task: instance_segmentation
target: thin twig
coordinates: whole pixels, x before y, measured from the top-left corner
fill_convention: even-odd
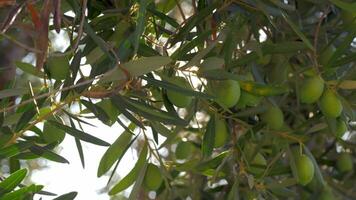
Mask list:
[[[319,65],[317,59],[318,55],[317,54],[317,47],[321,25],[324,19],[327,15],[329,11],[329,7],[327,7],[327,8],[323,13],[323,14],[320,18],[315,31],[314,36],[314,43],[313,60],[314,60],[317,71],[319,70]]]
[[[61,92],[73,89],[90,83],[94,81],[94,80],[99,78],[104,77],[105,74],[102,75],[91,79],[89,79],[87,80],[74,85],[69,86],[61,89],[55,90],[51,92],[45,93],[32,98],[28,99],[24,101],[19,104],[16,104],[12,106],[5,108],[1,110],[0,109],[0,113],[2,112],[6,112],[10,110],[27,104],[32,102],[32,101],[40,99],[53,95],[58,92]]]
[[[186,17],[182,8],[179,2],[177,1],[179,0],[175,0],[176,4],[181,15],[183,20],[183,23],[187,22],[186,21]]]
[[[4,33],[0,33],[0,35],[6,39],[7,39],[20,47],[28,51],[36,53],[41,53],[43,52],[35,48],[31,47],[28,46],[24,44],[19,41],[18,41],[10,36],[8,36],[8,35]]]

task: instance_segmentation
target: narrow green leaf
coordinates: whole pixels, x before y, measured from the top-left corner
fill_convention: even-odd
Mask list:
[[[136,181],[140,171],[145,164],[146,162],[147,153],[148,153],[147,143],[144,144],[146,145],[144,145],[137,162],[132,170],[110,190],[109,195],[114,195],[124,190],[134,183]]]
[[[43,72],[38,70],[38,69],[31,64],[18,61],[15,61],[15,65],[20,69],[26,73],[41,78],[45,77]]]
[[[5,89],[0,91],[0,99],[3,99],[8,97],[19,96],[24,94],[28,91],[24,88],[14,88],[10,89]]]
[[[121,98],[123,103],[125,103],[125,106],[130,110],[148,119],[153,120],[157,120],[164,123],[169,124],[179,125],[183,126],[187,125],[188,122],[182,119],[177,116],[172,115],[169,113],[165,111],[163,111],[154,107],[139,101],[128,98],[117,96],[117,98]]]
[[[170,57],[164,56],[153,56],[151,57],[142,57],[136,60],[133,60],[126,63],[121,64],[121,65],[129,74],[129,75],[134,77],[143,75],[155,70],[165,65],[169,64],[171,61]],[[108,71],[105,75],[100,81],[105,82],[115,81],[120,80],[126,80],[126,75],[124,71],[120,68],[116,67],[112,70]]]
[[[182,93],[183,94],[188,96],[192,96],[209,99],[214,99],[214,97],[205,93],[199,92],[189,89],[184,88],[174,84],[167,81],[162,80],[158,80],[151,78],[147,77],[143,77],[141,78],[145,80],[150,84],[159,87],[169,90],[171,90]]]
[[[74,200],[78,193],[76,192],[69,192],[71,193],[64,194],[52,200]]]
[[[282,15],[285,20],[291,27],[294,31],[302,40],[308,47],[310,49],[314,51],[315,51],[314,47],[313,46],[309,40],[307,38],[297,26],[294,22],[290,20],[288,16],[286,15],[287,14],[281,11],[282,13]]]
[[[108,171],[116,161],[120,161],[123,156],[128,149],[132,136],[131,132],[125,131],[116,139],[116,140],[107,150],[101,158],[97,173],[97,176],[100,177]],[[133,130],[136,126],[134,124],[130,124],[129,129]]]
[[[1,196],[1,200],[9,200],[22,199],[28,194],[33,194],[39,192],[43,187],[44,186],[31,185],[30,186],[19,188],[21,189],[16,190],[13,192],[5,194],[2,198]]]
[[[129,197],[129,200],[137,200],[138,195],[139,195],[143,180],[144,180],[145,175],[148,163],[149,162],[145,162],[143,167],[141,168],[139,173],[138,174],[138,178],[136,180],[132,190]]]
[[[107,43],[100,37],[99,37],[88,23],[85,19],[84,21],[84,28],[86,32],[91,38],[100,48],[107,56],[113,60],[115,60],[113,56],[111,54],[108,47]]]
[[[147,11],[151,12],[151,13],[159,18],[163,21],[169,24],[175,28],[176,28],[180,25],[176,22],[176,20],[167,15],[163,13],[151,6],[148,6],[147,9]]]
[[[63,130],[74,137],[87,142],[98,145],[103,146],[109,146],[110,144],[100,139],[88,134],[84,132],[73,128],[62,124],[58,122],[53,120],[49,120],[48,122],[49,122],[53,125]]]
[[[215,136],[215,128],[216,116],[212,116],[207,125],[205,134],[204,135],[202,145],[202,152],[204,157],[208,157],[212,154],[214,146]]]
[[[350,3],[344,2],[340,0],[330,0],[331,2],[342,9],[351,13],[355,13],[356,11],[356,3]]]
[[[20,169],[12,174],[0,183],[0,197],[7,193],[11,192],[17,186],[21,183],[26,176],[27,172],[27,169]]]
[[[100,107],[97,105],[88,101],[82,99],[82,100],[79,101],[87,108],[101,121],[105,124],[109,122],[107,121],[110,121],[110,119],[106,112]]]
[[[56,162],[61,163],[65,163],[69,164],[69,161],[63,157],[51,151],[50,150],[40,146],[35,145],[30,148],[30,150],[31,152],[46,159]]]
[[[114,106],[129,120],[134,123],[138,126],[143,129],[145,129],[144,125],[135,117],[130,113],[124,105],[125,104],[122,99],[116,96],[112,96],[114,97],[111,97],[111,101]],[[121,120],[117,119],[118,123],[120,123],[120,121]]]
[[[146,16],[148,1],[150,0],[139,0],[139,9],[137,15],[137,20],[136,18],[137,23],[136,28],[134,34],[133,42],[134,50],[134,54],[136,54],[138,49],[139,45],[140,38],[144,31],[145,27]]]
[[[21,142],[8,146],[4,148],[0,149],[0,159],[11,157],[16,155],[25,150],[29,149],[34,143],[31,141],[24,141],[26,142]]]

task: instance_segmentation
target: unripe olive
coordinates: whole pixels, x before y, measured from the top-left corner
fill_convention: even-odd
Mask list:
[[[50,73],[51,78],[55,79],[56,80],[62,80],[66,78],[69,74],[69,69],[70,67],[68,59],[65,55],[61,56],[51,56],[47,58],[46,64],[48,69]]]
[[[315,76],[315,77],[308,78],[308,79],[304,81],[303,85],[301,87],[300,94],[301,102],[304,103],[314,103],[319,99],[323,92],[324,88],[324,82],[319,76]]]
[[[194,143],[193,145],[191,142],[186,142],[182,141],[178,143],[176,148],[175,153],[177,159],[186,159],[192,156],[193,153],[195,149]]]
[[[282,128],[282,127],[284,123],[284,117],[282,112],[280,108],[276,106],[272,106],[268,108],[266,112],[262,114],[262,120],[266,123],[268,127],[274,130],[278,130],[278,129]]]
[[[308,156],[304,155],[297,155],[295,158],[296,170],[298,181],[301,185],[307,185],[313,179],[314,173],[314,166],[311,160]]]
[[[167,96],[170,102],[176,106],[180,108],[184,108],[190,105],[193,99],[193,97],[189,96],[186,95],[172,90],[168,90],[167,92]],[[191,89],[191,87],[187,80],[185,78],[181,77],[175,77],[171,79],[171,81],[172,83],[177,85],[183,88],[190,89]]]
[[[323,94],[320,99],[320,108],[325,117],[334,118],[339,117],[343,109],[342,103],[341,102],[334,92],[330,90],[325,90]]]
[[[319,200],[335,200],[335,197],[332,191],[329,187],[326,186],[320,193],[320,195],[318,199]]]
[[[216,102],[223,106],[227,108],[229,108],[237,104],[238,101],[240,97],[240,86],[238,82],[234,80],[224,80],[222,81],[217,81],[213,83],[213,93],[216,97]]]
[[[65,131],[64,131],[61,129],[60,129],[48,122],[44,122],[43,131],[43,138],[47,143],[60,142],[65,138]]]
[[[214,147],[217,148],[221,147],[222,146],[227,143],[228,140],[230,136],[228,127],[226,121],[222,119],[217,119],[215,122],[215,134]]]
[[[145,176],[143,182],[144,182],[144,186],[149,190],[156,190],[159,188],[163,181],[163,178],[159,168],[155,165],[151,163],[149,163],[146,170]]]
[[[352,171],[353,167],[353,163],[352,156],[348,153],[341,153],[338,157],[337,159],[336,166],[338,170],[342,173],[343,173],[347,172]]]
[[[245,91],[243,90],[241,90],[241,94],[238,103],[236,105],[237,108],[245,108],[247,106],[257,106],[261,101],[261,97]]]
[[[339,119],[337,119],[336,122],[335,131],[335,135],[337,138],[341,138],[345,133],[347,131],[347,127],[345,122],[343,120]]]

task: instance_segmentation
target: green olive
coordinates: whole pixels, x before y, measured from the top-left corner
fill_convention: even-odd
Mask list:
[[[318,199],[319,200],[335,200],[335,197],[332,191],[329,187],[326,186],[320,193],[320,195]]]
[[[47,143],[60,142],[65,138],[65,131],[64,131],[61,129],[60,129],[48,122],[44,122],[43,131],[43,138]]]
[[[338,157],[337,159],[336,166],[338,170],[342,173],[348,172],[353,170],[353,163],[352,156],[348,153],[341,153]]]
[[[47,58],[46,64],[48,69],[50,73],[51,78],[52,78],[56,80],[62,80],[66,78],[69,74],[69,71],[70,67],[68,59],[66,56],[62,55],[63,56],[51,56]]]
[[[272,106],[268,108],[266,112],[262,114],[262,120],[266,123],[268,127],[274,130],[278,130],[283,127],[284,122],[284,118],[283,113],[279,107],[275,106]]]
[[[144,186],[149,190],[155,190],[159,189],[159,188],[163,181],[163,178],[160,169],[155,165],[151,163],[149,163],[146,170],[145,176],[143,182],[144,182]]]
[[[195,149],[195,147],[193,143],[189,142],[186,142],[182,141],[178,143],[176,148],[175,153],[177,159],[187,159],[191,157]]]
[[[215,134],[214,147],[217,148],[218,148],[226,144],[230,136],[229,130],[226,121],[222,119],[217,119],[215,122]]]
[[[315,103],[319,99],[322,94],[324,90],[324,82],[319,76],[315,76],[315,77],[308,78],[308,79],[304,81],[303,85],[301,87],[300,94],[301,102],[310,104],[311,103]]]
[[[335,136],[338,138],[342,138],[345,133],[346,133],[347,129],[346,123],[342,120],[341,119],[337,119],[336,122],[335,132]]]
[[[314,166],[311,160],[308,156],[304,155],[297,155],[295,158],[296,169],[298,180],[298,182],[302,185],[307,185],[313,179],[314,175]]]
[[[326,89],[320,99],[320,108],[325,117],[334,118],[339,117],[343,109],[342,103],[341,102],[337,96],[333,91]]]
[[[238,101],[240,97],[240,86],[238,82],[234,80],[225,80],[223,81],[217,81],[213,83],[213,93],[216,97],[216,102],[225,107],[228,108],[232,107],[237,104]]]
[[[189,96],[186,95],[176,91],[170,90],[167,91],[167,96],[170,102],[176,106],[180,108],[184,108],[189,106],[191,103],[193,99],[193,97]],[[191,89],[191,87],[187,80],[185,78],[181,77],[176,77],[172,78],[171,82],[176,85],[186,89]]]
[[[247,106],[256,106],[260,103],[262,98],[251,93],[247,92],[243,90],[241,90],[241,94],[238,103],[236,105],[237,108],[245,108]]]

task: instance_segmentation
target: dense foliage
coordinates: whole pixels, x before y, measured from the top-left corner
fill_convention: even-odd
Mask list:
[[[21,164],[23,160],[44,159],[61,163],[69,162],[55,151],[65,137],[74,137],[83,167],[85,162],[82,142],[109,147],[99,162],[97,176],[113,175],[127,150],[136,147],[139,157],[132,170],[124,177],[116,182],[110,181],[108,194],[115,196],[133,184],[129,199],[293,199],[356,199],[356,174],[354,168],[356,153],[355,124],[356,90],[356,3],[351,0],[130,0],[82,0],[1,1],[1,19],[0,42],[22,51],[1,69],[0,157],[4,166],[9,165],[9,171],[2,171],[0,199],[32,199],[34,194],[52,195],[41,186],[20,184],[28,172]],[[100,134],[92,135],[85,133],[81,126],[94,116],[109,127],[116,122],[126,129],[112,145],[100,139]],[[69,36],[70,46],[60,53],[53,48],[55,32]],[[71,192],[57,199],[74,199],[77,193]],[[33,62],[21,59],[26,55],[37,59]]]

